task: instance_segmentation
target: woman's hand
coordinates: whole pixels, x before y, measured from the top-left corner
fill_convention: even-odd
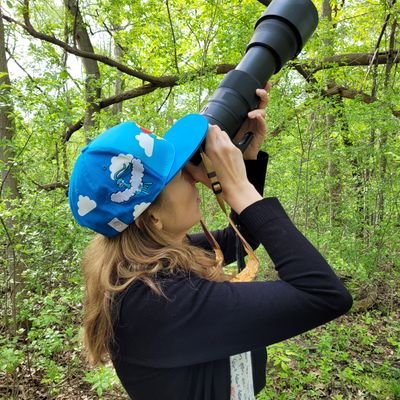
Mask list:
[[[260,101],[258,109],[249,112],[248,117],[244,122],[238,132],[234,139],[235,144],[239,143],[243,138],[246,133],[251,132],[253,133],[253,137],[249,145],[243,153],[243,159],[248,160],[257,159],[257,155],[265,138],[267,127],[266,129],[265,115],[265,109],[268,104],[269,98],[269,92],[272,86],[270,82],[268,82],[264,89],[257,89],[256,94],[260,97]]]
[[[205,152],[212,164],[222,188],[224,199],[238,214],[249,205],[262,198],[251,183],[247,180],[246,170],[241,152],[232,142],[227,133],[223,131],[216,125],[210,125],[206,140]]]
[[[224,180],[224,185],[227,189],[232,185],[236,184],[241,181],[247,181],[246,172],[241,152],[231,141],[227,133],[223,131],[216,125],[209,125],[206,140],[205,152],[212,163],[212,167],[215,171],[220,181]],[[184,166],[184,170],[186,170],[196,182],[200,182],[211,188],[210,178],[209,180],[206,169],[203,162],[198,165],[189,162]]]

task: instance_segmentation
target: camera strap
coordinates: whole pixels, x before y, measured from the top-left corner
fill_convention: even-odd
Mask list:
[[[226,216],[232,228],[241,241],[248,256],[245,268],[231,278],[231,282],[248,282],[255,279],[259,266],[259,261],[253,250],[241,233],[227,211],[224,200],[222,196],[223,191],[211,161],[203,151],[200,151],[200,154],[209,179],[210,179],[212,189],[220,207]],[[219,244],[208,230],[202,220],[201,224],[206,236],[216,255],[217,263],[223,263],[223,256]]]

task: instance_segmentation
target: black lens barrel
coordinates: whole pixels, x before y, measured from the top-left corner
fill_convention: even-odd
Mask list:
[[[229,135],[232,140],[246,118],[249,111],[258,107],[259,99],[255,93],[257,88],[263,88],[270,77],[281,69],[286,62],[296,57],[316,28],[318,23],[318,13],[311,0],[273,0],[256,23],[254,33],[247,47],[246,53],[236,68],[227,74],[204,107],[201,112],[208,120],[210,124],[216,124]]]

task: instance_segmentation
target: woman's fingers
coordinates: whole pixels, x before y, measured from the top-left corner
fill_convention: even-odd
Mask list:
[[[273,85],[269,82],[268,81],[264,89],[257,89],[256,92],[257,96],[261,97],[260,98],[259,109],[265,109],[268,104],[269,100],[269,92],[272,86]]]
[[[258,108],[261,109],[265,109],[268,103],[268,95],[266,91],[267,90],[261,89],[257,89],[256,92],[257,96],[260,98],[260,102]]]
[[[266,114],[266,113],[265,109],[257,109],[252,111],[251,110],[248,114],[248,117],[251,119],[256,119],[258,117],[265,118]]]
[[[206,154],[210,159],[221,182],[221,184],[230,185],[234,184],[236,180],[241,180],[246,178],[244,164],[241,152],[232,142],[228,134],[216,126],[210,126],[206,141]]]
[[[231,147],[235,147],[231,141],[230,137],[226,132],[221,130],[217,125],[209,125],[209,128],[206,140],[206,154],[210,153],[218,155],[222,150]]]

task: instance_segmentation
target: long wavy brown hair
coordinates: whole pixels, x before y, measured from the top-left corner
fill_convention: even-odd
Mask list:
[[[83,341],[88,360],[93,365],[106,362],[109,358],[110,350],[113,340],[113,326],[116,316],[113,312],[116,295],[124,290],[134,282],[140,280],[146,284],[159,295],[163,295],[162,291],[156,280],[156,274],[161,271],[174,273],[178,270],[195,272],[198,276],[215,281],[225,281],[227,277],[222,270],[222,266],[217,263],[213,254],[191,245],[188,240],[178,244],[174,243],[166,232],[156,228],[150,215],[150,209],[161,206],[162,201],[157,201],[126,229],[115,237],[110,238],[100,235],[95,236],[86,249],[83,259],[82,264],[85,281],[85,291],[84,318],[83,322],[84,334]]]

